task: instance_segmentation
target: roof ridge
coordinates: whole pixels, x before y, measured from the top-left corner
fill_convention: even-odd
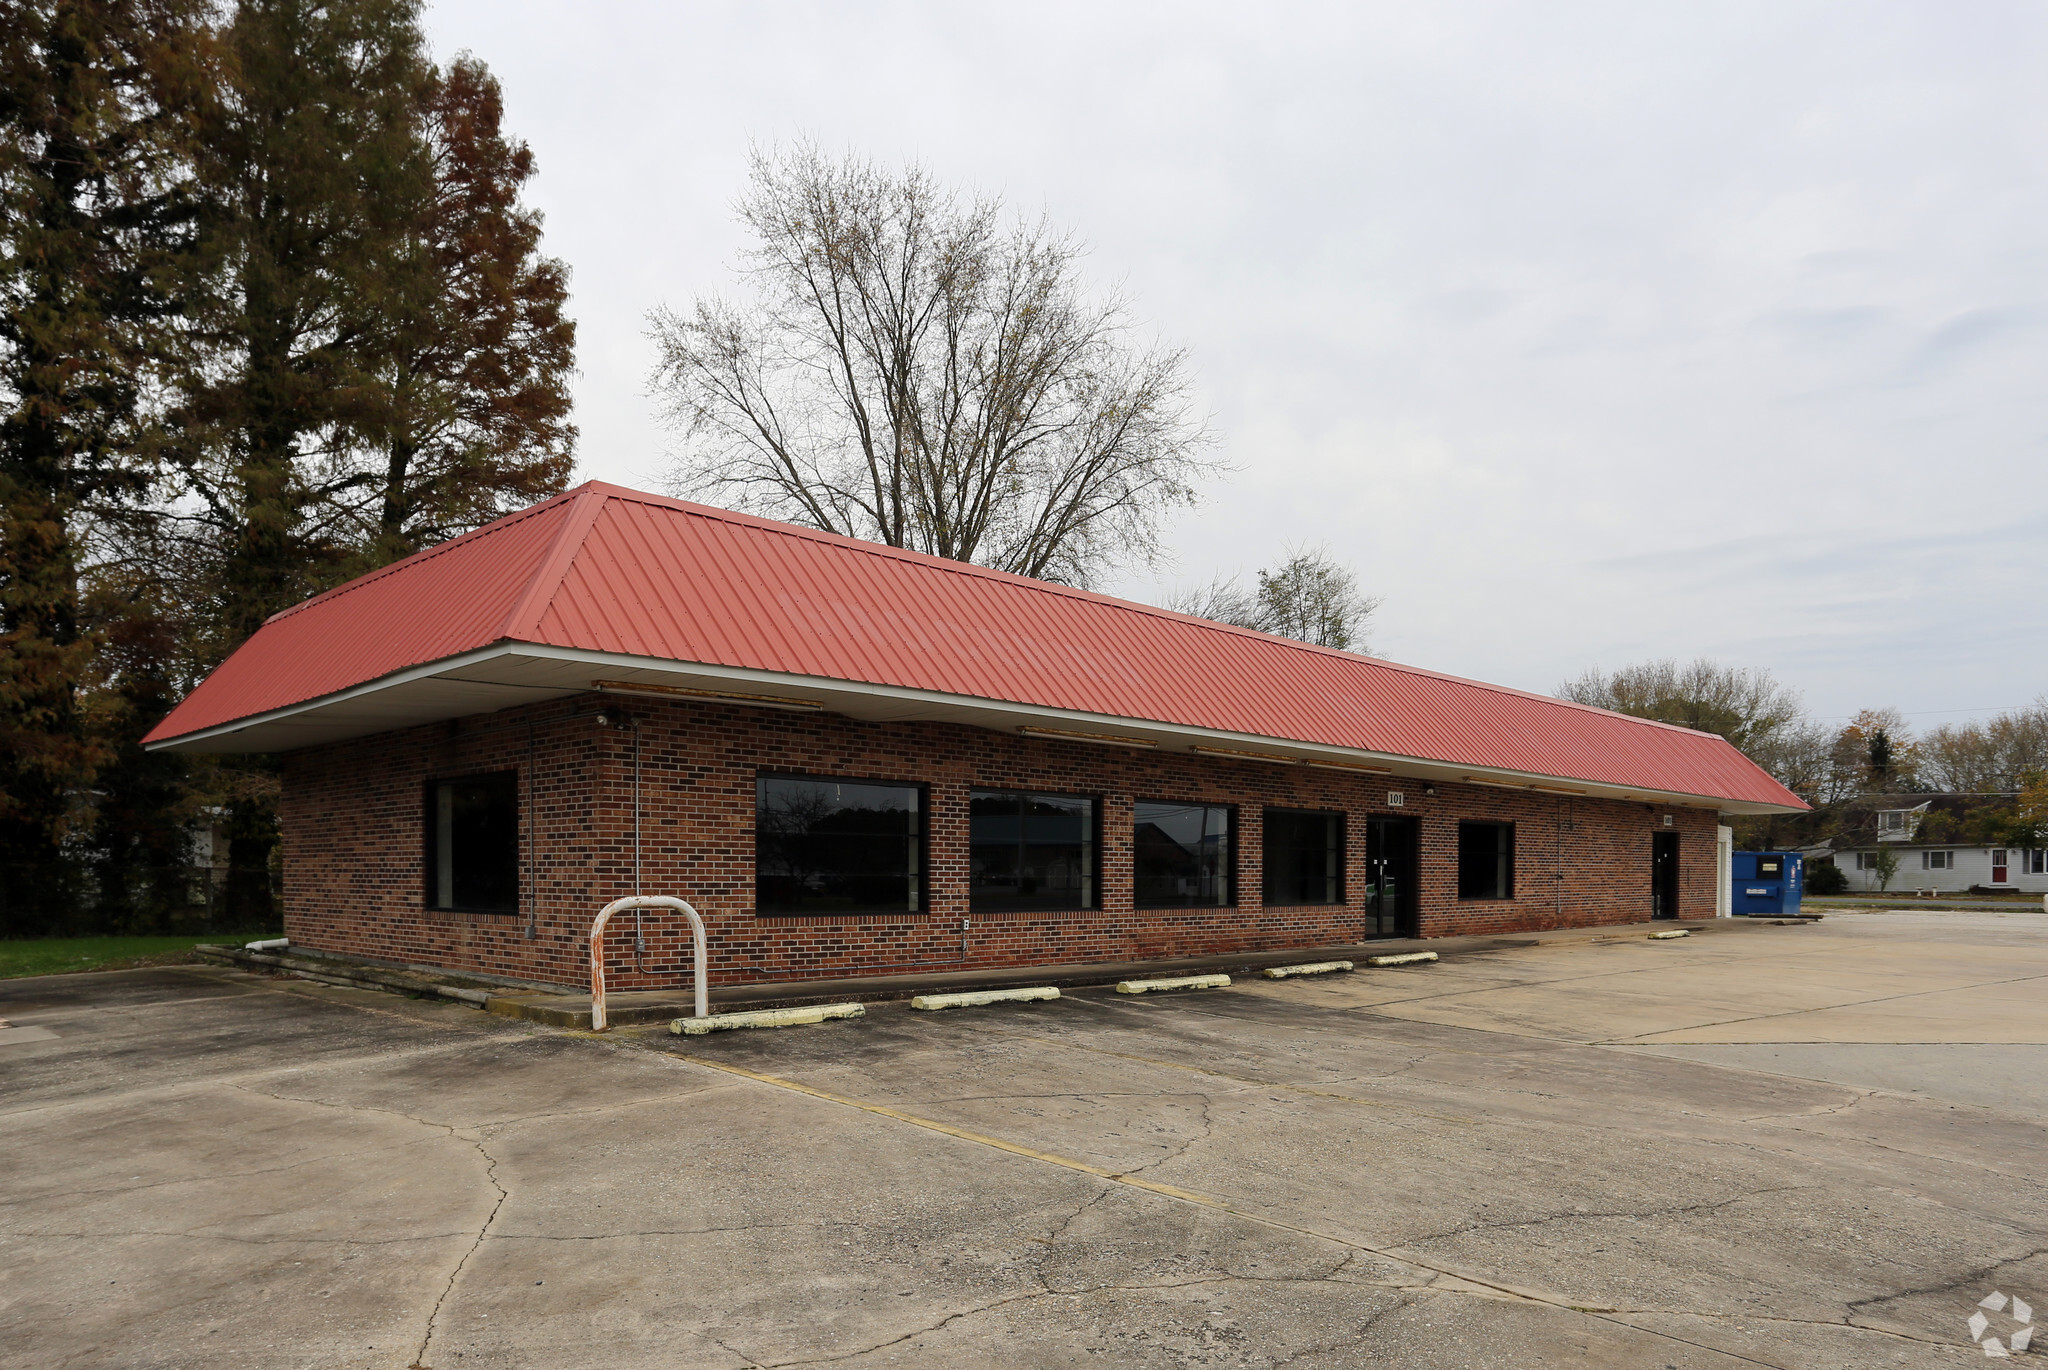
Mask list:
[[[1016,573],[736,511],[593,480],[579,489],[602,486],[609,497],[666,508],[720,521],[948,572],[1013,584],[1062,597],[1081,599],[1305,652],[1470,687],[1568,709],[1606,715],[1640,725],[1696,736],[1720,737],[1712,733],[1556,697],[1302,641]]]
[[[538,626],[573,564],[600,512],[612,497],[611,486],[590,480],[568,492],[573,501],[527,584],[502,621],[495,640],[517,639],[524,640],[537,636]]]
[[[516,511],[359,576],[269,615],[264,621],[268,623],[283,619],[386,578],[402,570],[449,552],[461,545],[507,529],[530,518],[540,516],[579,493],[584,487],[578,486]]]

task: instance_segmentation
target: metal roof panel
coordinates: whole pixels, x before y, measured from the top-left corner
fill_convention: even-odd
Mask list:
[[[1027,578],[593,482],[320,596],[271,620],[181,704],[147,739],[158,742],[309,700],[501,640],[910,689],[1615,785],[1798,808],[1801,802],[1720,738],[1535,695],[1282,639]]]

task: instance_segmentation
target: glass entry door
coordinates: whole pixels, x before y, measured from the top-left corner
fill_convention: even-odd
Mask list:
[[[1367,851],[1365,905],[1365,937],[1372,938],[1416,936],[1418,823],[1414,818],[1374,817],[1367,819]]]
[[[1658,832],[1653,834],[1652,867],[1652,919],[1672,919],[1678,916],[1679,875],[1678,864],[1679,853],[1678,836],[1675,832]]]

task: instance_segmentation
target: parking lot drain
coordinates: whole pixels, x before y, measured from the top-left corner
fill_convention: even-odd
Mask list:
[[[671,1032],[676,1035],[701,1035],[724,1030],[783,1027],[812,1024],[830,1020],[865,1016],[865,1007],[858,1002],[777,1009],[769,1009],[680,1018],[671,1021]]]
[[[1029,987],[1011,989],[917,995],[910,1000],[910,1007],[915,1010],[935,1011],[952,1008],[984,1006],[1003,1003],[1049,1001],[1060,999],[1060,991],[1055,987]]]
[[[1689,930],[1665,930],[1652,933],[1648,935],[1650,940],[1664,940],[1688,937],[1690,934]]]
[[[1376,956],[1367,958],[1367,965],[1375,967],[1389,967],[1437,962],[1438,953],[1431,951]]]
[[[1225,974],[1208,975],[1144,980],[1130,980],[1117,983],[1116,992],[1122,994],[1142,994],[1151,992],[1190,989],[1202,989],[1227,987],[1232,983],[1230,975]]]
[[[1352,970],[1355,966],[1353,962],[1347,960],[1310,963],[1268,968],[1262,973],[1266,979],[1281,979],[1303,975],[1313,975]]]

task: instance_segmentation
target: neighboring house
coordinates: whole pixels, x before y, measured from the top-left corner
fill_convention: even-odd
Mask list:
[[[1891,848],[1899,863],[1885,890],[1892,892],[1961,892],[1977,889],[2048,892],[2048,851],[1998,845],[1983,839],[1981,816],[2011,802],[2012,794],[1944,794],[1925,796],[1890,796],[1853,818],[1836,843],[1832,859],[1847,877],[1852,891],[1879,892],[1879,848]]]
[[[1886,808],[1877,810],[1874,815],[1876,841],[1882,843],[1894,843],[1911,842],[1918,833],[1932,804],[1931,800],[1909,808]]]
[[[2025,892],[2048,892],[2048,851],[1986,846],[1920,846],[1902,843],[1897,850],[1899,865],[1887,888],[1893,892],[1943,891],[1952,893],[1984,888]],[[1847,874],[1852,891],[1879,891],[1876,850],[1837,853],[1834,860]]]
[[[1297,642],[929,556],[593,483],[375,572],[272,617],[145,740],[181,752],[280,752],[285,932],[300,947],[552,984],[583,981],[591,919],[607,902],[634,891],[687,898],[707,923],[710,979],[727,983],[1325,946],[1376,936],[1430,936],[1715,915],[1726,839],[1719,815],[1802,812],[1802,802],[1720,737]],[[645,952],[618,966],[614,989],[666,988],[689,970],[690,938],[671,920],[648,917]]]

